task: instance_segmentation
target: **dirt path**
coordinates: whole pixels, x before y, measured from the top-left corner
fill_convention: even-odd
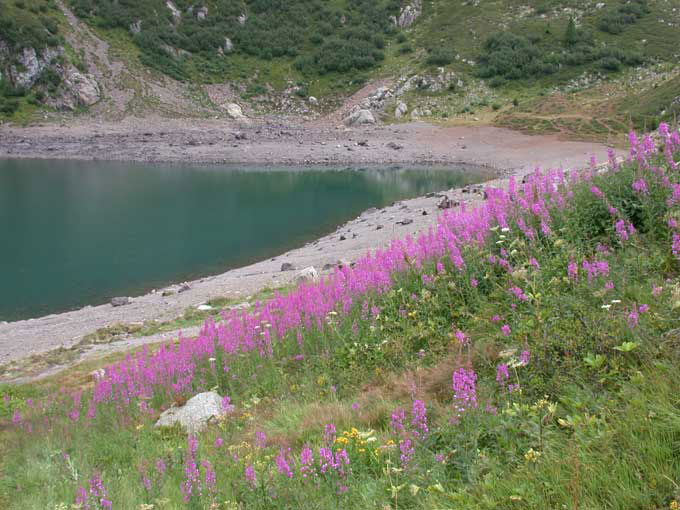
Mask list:
[[[419,123],[351,129],[338,129],[269,123],[242,125],[217,121],[197,125],[179,120],[162,122],[129,119],[116,124],[88,123],[56,130],[53,126],[40,126],[22,129],[0,127],[0,157],[99,159],[204,163],[240,162],[244,163],[331,166],[374,164],[399,164],[435,162],[457,166],[468,163],[496,169],[504,176],[525,174],[537,167],[571,167],[583,165],[593,154],[601,161],[605,159],[607,148],[598,144],[562,141],[550,136],[532,136],[493,127],[443,127]],[[401,202],[385,209],[369,211],[323,238],[269,260],[193,282],[189,291],[163,297],[161,292],[135,297],[129,305],[115,308],[108,304],[40,318],[0,325],[0,365],[61,348],[68,349],[79,343],[85,335],[112,324],[175,319],[187,309],[218,296],[237,300],[266,288],[287,285],[295,276],[296,272],[281,272],[281,263],[289,262],[300,268],[313,266],[319,269],[340,259],[351,261],[378,247],[386,245],[390,240],[423,230],[435,223],[441,197],[431,196]],[[162,337],[132,338],[86,350],[79,358],[100,355],[175,336],[173,332]],[[448,195],[462,201],[478,200],[478,195],[451,190]],[[403,147],[399,149],[389,148],[389,141]],[[3,379],[13,379],[11,372]],[[402,226],[404,219],[413,221]]]

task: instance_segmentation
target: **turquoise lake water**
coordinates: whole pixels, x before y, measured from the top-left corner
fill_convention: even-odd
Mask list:
[[[483,173],[436,169],[383,168],[379,169],[314,170],[238,168],[230,167],[97,162],[0,160],[0,320],[18,320],[107,302],[112,296],[137,295],[168,284],[215,274],[285,252],[325,234],[370,207],[382,207],[395,201],[482,180]]]

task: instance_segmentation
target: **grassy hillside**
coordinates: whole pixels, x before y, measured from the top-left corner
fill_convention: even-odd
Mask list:
[[[678,377],[680,279],[679,134],[660,130],[658,148],[650,137],[633,138],[628,163],[610,162],[606,172],[591,165],[583,171],[534,173],[522,184],[511,182],[508,190],[487,190],[488,199],[475,209],[445,212],[434,230],[417,238],[399,241],[316,284],[308,284],[258,305],[253,311],[227,313],[218,324],[208,319],[200,336],[130,356],[110,366],[93,385],[85,366],[36,385],[3,387],[0,408],[2,442],[0,500],[3,508],[176,508],[403,508],[548,508],[677,509],[680,502],[680,406]],[[213,387],[224,396],[222,417],[199,435],[189,438],[178,428],[153,428],[160,411]]]
[[[680,10],[672,0],[615,0],[607,3],[584,0],[545,0],[528,4],[513,0],[455,2],[443,0],[422,3],[422,13],[411,27],[399,28],[392,22],[410,0],[290,0],[285,2],[256,0],[208,0],[200,2],[154,0],[142,2],[99,0],[67,0],[66,5],[111,45],[110,55],[126,63],[135,77],[144,66],[183,82],[194,95],[203,85],[229,83],[245,103],[262,103],[256,110],[267,113],[268,97],[291,97],[299,102],[311,95],[321,99],[320,109],[331,110],[362,85],[373,78],[446,77],[440,88],[416,88],[402,98],[423,117],[444,122],[485,122],[536,132],[551,131],[589,138],[601,138],[626,132],[629,126],[652,129],[661,121],[673,121],[680,109],[677,83],[680,40]],[[54,44],[57,39],[52,30],[55,4],[41,0],[4,1],[0,14],[0,38]],[[556,94],[564,112],[550,111]],[[384,116],[389,119],[395,105],[389,102]]]

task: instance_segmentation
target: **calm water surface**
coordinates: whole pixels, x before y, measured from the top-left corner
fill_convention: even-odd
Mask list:
[[[425,169],[311,170],[265,170],[126,163],[0,160],[0,320],[18,320],[105,302],[115,295],[137,295],[167,284],[214,274],[281,253],[326,233],[370,207],[381,207],[394,201],[481,180],[481,173]]]

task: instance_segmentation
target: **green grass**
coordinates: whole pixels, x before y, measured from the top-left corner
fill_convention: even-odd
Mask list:
[[[665,201],[668,193],[653,176],[633,165],[576,186],[571,207],[550,209],[552,234],[529,242],[517,228],[504,232],[496,227],[487,243],[464,250],[465,269],[459,272],[446,257],[438,271],[433,262],[397,275],[392,290],[368,296],[368,307],[377,306],[380,312],[371,318],[357,302],[347,316],[330,314],[322,330],[306,329],[275,344],[272,358],[240,353],[230,366],[231,379],[216,377],[206,362],[200,360],[194,392],[173,397],[180,404],[200,388],[218,387],[231,398],[236,409],[200,435],[197,460],[209,461],[217,473],[217,493],[212,497],[208,489],[185,505],[191,508],[474,508],[549,508],[674,509],[680,495],[680,381],[676,376],[680,350],[680,264],[671,251],[671,238],[665,220],[679,213]],[[86,403],[77,424],[64,416],[73,406],[69,392],[81,386],[87,403],[92,363],[36,384],[0,388],[5,397],[0,404],[0,505],[8,509],[56,508],[73,503],[76,490],[98,471],[116,508],[181,508],[187,441],[180,429],[155,429],[152,425],[160,410],[174,401],[159,391],[128,406],[100,405],[92,423],[85,419]],[[318,484],[299,475],[299,452],[308,444],[315,451],[324,444],[323,428],[333,422],[339,434],[334,447],[347,449],[352,475],[318,475]],[[389,425],[397,407],[408,411],[416,398],[426,403],[429,434],[417,444],[408,468],[400,467],[399,437]],[[452,373],[463,367],[476,370],[478,407],[458,413],[451,388]],[[592,193],[594,185],[638,232],[625,243],[618,238],[606,205]],[[589,281],[581,261],[608,261],[608,272]],[[293,479],[278,473],[274,459],[290,447]],[[31,411],[27,398],[38,400],[55,392],[57,400],[46,413]],[[512,274],[486,262],[489,256],[506,257],[513,268]],[[259,478],[254,491],[243,477],[246,466],[253,466]],[[500,388],[496,379],[499,364],[508,364],[510,379]],[[650,193],[634,193],[631,183],[645,176]],[[529,299],[521,303],[507,291],[513,284],[522,288]],[[162,476],[153,473],[157,459],[164,460],[168,471]],[[629,313],[643,305],[649,306],[632,325]],[[25,422],[18,428],[8,422],[17,410]],[[146,472],[153,489],[145,491],[139,473]],[[454,333],[464,331],[470,343],[462,346]],[[579,267],[578,279],[568,276],[572,261]],[[256,432],[265,432],[266,446],[257,446]],[[523,350],[531,351],[528,364],[518,361]],[[142,402],[154,407],[150,414],[139,411]],[[513,392],[504,389],[508,383],[520,385]],[[294,356],[303,351],[304,362]]]

